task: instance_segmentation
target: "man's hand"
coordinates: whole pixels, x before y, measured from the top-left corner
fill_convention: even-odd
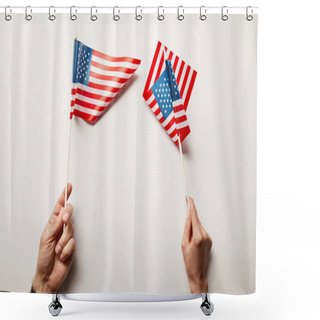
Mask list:
[[[206,276],[206,270],[210,252],[212,245],[212,240],[202,225],[198,218],[198,216],[193,199],[189,197],[189,201],[190,205],[182,240],[181,245],[183,253],[185,265],[190,287],[192,293],[208,293],[208,284]]]
[[[74,230],[74,225],[69,222],[73,211],[71,204],[68,204],[64,209],[65,189],[60,196],[48,221],[41,236],[38,257],[36,272],[32,283],[32,287],[36,293],[56,293],[68,274],[72,264],[75,248],[75,239],[73,238]],[[72,189],[72,185],[68,184],[67,196],[69,199]]]

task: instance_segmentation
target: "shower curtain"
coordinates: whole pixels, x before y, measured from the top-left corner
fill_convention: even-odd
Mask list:
[[[209,292],[236,294],[252,293],[255,289],[256,158],[256,78],[257,16],[247,22],[245,14],[230,14],[228,21],[223,21],[220,14],[211,14],[202,22],[197,14],[187,14],[181,22],[175,14],[167,14],[162,22],[153,14],[144,14],[142,20],[136,20],[134,14],[122,14],[119,21],[114,21],[111,14],[99,15],[97,21],[91,21],[88,14],[80,14],[74,22],[68,14],[57,14],[55,21],[49,21],[48,14],[38,13],[28,22],[23,14],[16,14],[10,22],[0,18],[0,79],[1,114],[0,121],[0,208],[1,212],[0,235],[0,290],[29,292],[35,270],[40,236],[58,196],[65,185],[67,158],[73,47],[75,37],[91,48],[115,57],[127,56],[141,59],[141,64],[133,76],[115,98],[111,106],[95,124],[73,117],[70,155],[69,181],[74,185],[70,201],[74,208],[73,219],[75,227],[76,250],[71,270],[61,289],[65,293],[94,292],[132,292],[162,294],[190,293],[181,247],[181,241],[186,217],[185,188],[178,147],[174,144],[144,100],[143,92],[158,40],[165,45],[193,68],[197,75],[187,109],[187,116],[191,132],[182,144],[189,194],[194,199],[201,222],[213,240],[208,270]]]

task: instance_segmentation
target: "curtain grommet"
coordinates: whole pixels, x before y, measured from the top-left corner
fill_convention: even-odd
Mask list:
[[[92,21],[96,21],[98,17],[97,16],[97,10],[95,6],[92,6],[90,10],[90,18]],[[95,9],[95,14],[93,14],[93,9]]]
[[[200,9],[200,17],[199,17],[201,21],[203,21],[207,19],[207,15],[206,14],[207,10],[205,6],[201,6]],[[203,12],[204,10],[204,14]]]
[[[229,17],[228,16],[228,10],[227,6],[223,6],[221,9],[221,18],[223,21],[227,21]]]
[[[250,6],[249,5],[246,9],[246,20],[248,21],[252,21],[253,19],[253,8]],[[249,9],[251,9],[251,14],[249,14]]]
[[[10,21],[12,19],[12,15],[10,13],[12,13],[12,10],[10,6],[6,6],[5,9],[5,17],[4,17],[6,21]],[[9,11],[9,14],[8,12]]]
[[[119,21],[120,19],[120,14],[119,16],[120,10],[119,11],[118,6],[114,6],[113,9],[113,20],[115,21]],[[118,14],[115,14],[116,7],[118,10]]]
[[[29,13],[32,13],[32,10],[30,6],[26,6],[25,9],[25,19],[28,21],[32,20],[32,15]]]
[[[49,9],[49,14],[48,18],[50,21],[54,21],[56,18],[56,16],[54,14],[56,11],[54,7],[55,6],[50,6]],[[53,14],[52,12],[53,10]]]
[[[142,10],[141,6],[136,6],[135,11],[135,19],[138,21],[142,20]],[[140,14],[138,14],[138,8],[140,8]]]
[[[177,18],[180,22],[181,21],[184,19],[184,10],[183,6],[178,6],[177,11]],[[180,11],[181,9],[182,13],[180,13]]]
[[[164,10],[163,6],[158,6],[157,15],[157,19],[160,21],[164,20],[165,16],[164,15]],[[162,8],[162,14],[160,14],[160,8]]]
[[[70,9],[70,19],[73,21],[77,20],[77,14],[76,16],[77,10],[75,6],[71,6]],[[74,9],[74,13],[73,11]]]

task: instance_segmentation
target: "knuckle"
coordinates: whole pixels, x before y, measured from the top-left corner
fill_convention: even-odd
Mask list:
[[[64,233],[59,240],[58,243],[63,249],[66,245],[67,241],[67,238]]]
[[[59,245],[61,245],[59,246],[63,248],[65,245],[66,244],[65,237],[62,235],[57,243]]]
[[[48,221],[48,224],[52,226],[55,224],[55,220],[53,216],[51,216]]]
[[[201,245],[203,241],[203,239],[202,235],[197,235],[196,237],[195,235],[194,241],[196,245]]]
[[[67,205],[67,209],[71,214],[73,212],[73,208],[72,204],[68,203]]]
[[[64,255],[68,256],[72,254],[75,250],[75,242],[74,238],[71,238],[68,242],[66,246],[64,247],[63,251]]]
[[[59,240],[57,244],[60,245],[61,248],[64,248],[66,244],[65,238],[64,235],[62,235]]]
[[[68,241],[70,241],[70,246],[72,251],[74,251],[76,246],[76,242],[74,238],[72,238]]]
[[[75,230],[74,224],[70,222],[69,224],[68,222],[69,234],[73,235],[74,233],[74,228]]]

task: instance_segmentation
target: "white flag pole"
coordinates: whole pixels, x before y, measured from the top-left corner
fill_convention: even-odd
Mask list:
[[[185,191],[187,198],[188,209],[189,208],[190,208],[189,196],[187,180],[186,176],[186,172],[184,164],[184,160],[183,156],[182,147],[180,136],[181,135],[178,135],[178,139],[180,155],[181,163],[183,174],[185,187]]]
[[[187,197],[187,201],[188,209],[190,206],[189,199],[189,195],[187,182],[185,166],[184,165],[184,161],[182,147],[180,135],[181,134],[177,133],[178,139],[179,148],[180,154],[181,163],[182,171],[184,179],[185,191]],[[168,59],[168,55],[166,50],[164,47],[164,57],[167,62]],[[171,94],[172,96],[172,93]]]
[[[66,178],[65,194],[65,198],[64,207],[66,208],[68,198],[67,197],[68,186],[69,174],[70,153],[71,145],[71,138],[72,126],[72,122],[73,114],[72,117],[69,117],[69,129],[68,140],[67,159]],[[77,24],[76,27],[76,35],[75,40],[77,40]],[[77,57],[73,56],[73,60]],[[74,88],[74,83],[73,85],[73,90]],[[72,108],[71,104],[70,107],[71,108]]]
[[[67,201],[67,192],[68,188],[69,172],[70,155],[71,141],[71,136],[72,122],[72,118],[70,118],[69,121],[69,134],[68,141],[67,158],[67,163],[66,178],[65,195],[65,207],[66,209]]]

